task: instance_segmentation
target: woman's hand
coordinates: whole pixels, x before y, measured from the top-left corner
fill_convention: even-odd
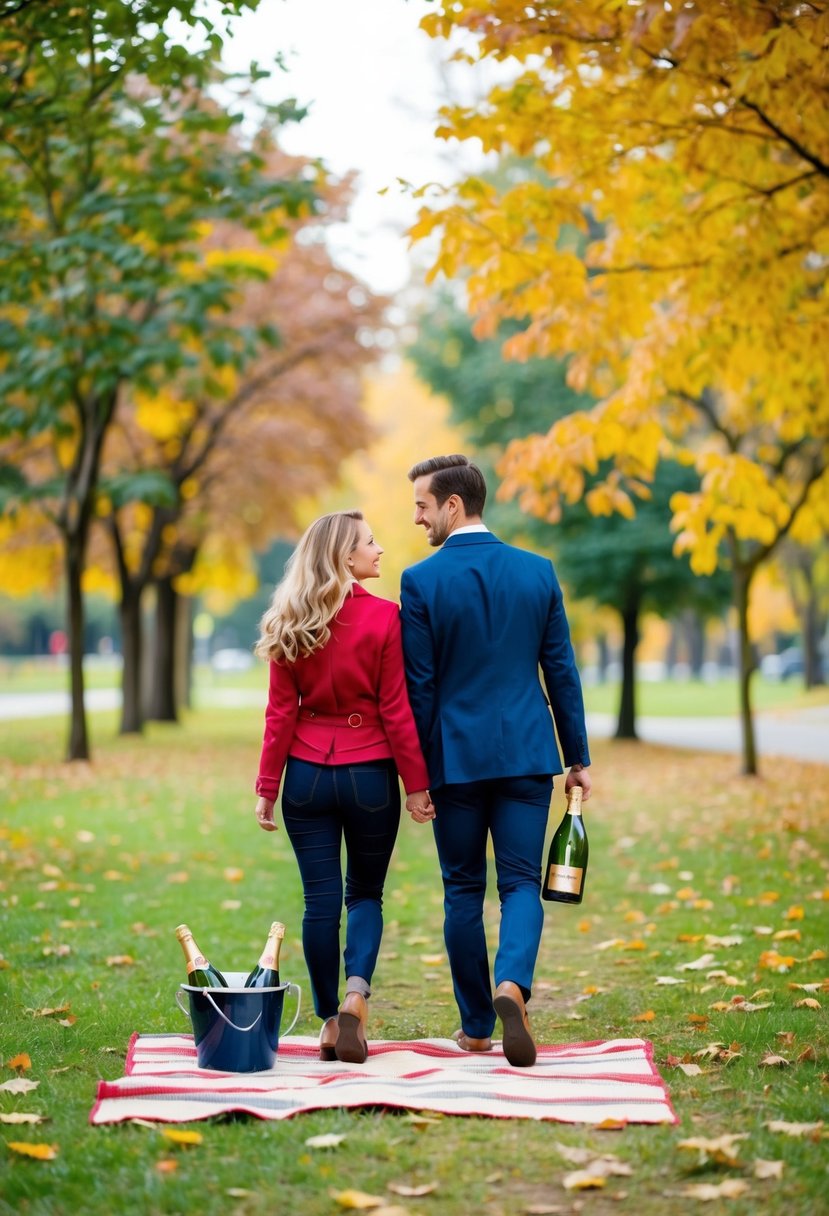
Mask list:
[[[408,795],[406,799],[406,807],[415,822],[422,823],[435,819],[435,809],[428,791],[417,791]]]
[[[260,827],[266,831],[275,831],[279,829],[274,821],[274,802],[264,798],[260,797],[256,803],[255,814]]]

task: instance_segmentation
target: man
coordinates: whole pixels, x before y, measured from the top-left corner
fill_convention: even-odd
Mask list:
[[[535,1062],[536,1050],[526,1012],[543,923],[540,889],[543,847],[554,775],[563,772],[550,713],[539,678],[541,669],[568,772],[564,789],[580,784],[587,799],[591,788],[583,699],[558,582],[549,560],[500,542],[481,521],[487,490],[481,471],[463,455],[435,457],[415,465],[409,472],[415,495],[415,523],[425,528],[429,544],[441,551],[403,572],[401,588],[403,645],[409,695],[429,773],[435,811],[434,832],[444,885],[445,939],[462,1026],[454,1036],[464,1051],[489,1051],[497,1013],[503,1025],[503,1051],[511,1065],[528,1067]],[[500,935],[494,970],[496,987],[493,1001],[483,920],[488,833],[492,838],[501,908]]]

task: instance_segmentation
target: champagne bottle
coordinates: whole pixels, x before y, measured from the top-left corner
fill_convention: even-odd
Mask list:
[[[264,948],[257,964],[246,978],[244,986],[248,988],[278,987],[280,983],[279,968],[279,958],[286,927],[281,922],[275,921],[271,926]]]
[[[175,932],[185,954],[188,980],[189,985],[201,987],[228,987],[228,983],[224,977],[206,958],[201,952],[194,939],[191,931],[186,924],[181,924],[176,928]]]
[[[572,786],[567,795],[567,807],[563,818],[552,839],[548,855],[546,875],[541,895],[544,900],[578,904],[582,901],[588,858],[588,841],[583,819],[581,805],[583,792],[581,786]]]

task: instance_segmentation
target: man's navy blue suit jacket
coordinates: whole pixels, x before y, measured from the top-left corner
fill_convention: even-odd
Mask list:
[[[590,764],[581,687],[559,585],[550,560],[506,544],[489,531],[451,534],[438,552],[402,573],[401,616],[406,674],[410,700],[433,787],[494,778],[563,772],[553,726],[553,717],[565,764]],[[540,679],[539,668],[547,691],[548,705]]]

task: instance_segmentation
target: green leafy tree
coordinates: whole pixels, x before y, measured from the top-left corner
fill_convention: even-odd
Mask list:
[[[219,367],[242,364],[264,334],[233,327],[226,315],[237,281],[258,271],[200,256],[199,238],[204,226],[226,219],[248,225],[264,245],[282,239],[285,218],[310,202],[312,187],[306,175],[277,182],[262,170],[261,158],[238,134],[238,118],[209,99],[207,89],[220,78],[221,32],[193,0],[105,0],[90,6],[51,1],[6,9],[0,30],[0,482],[5,510],[36,503],[62,537],[70,644],[72,708],[68,755],[73,760],[90,756],[83,701],[83,580],[91,525],[98,495],[103,447],[127,385],[151,391],[205,353]],[[26,476],[26,458],[49,444],[57,459],[47,476]],[[256,6],[256,0],[225,0],[221,12],[225,18]],[[146,486],[123,486],[123,499],[146,495]],[[287,107],[271,112],[272,123],[296,115]],[[170,32],[173,16],[182,35]]]

